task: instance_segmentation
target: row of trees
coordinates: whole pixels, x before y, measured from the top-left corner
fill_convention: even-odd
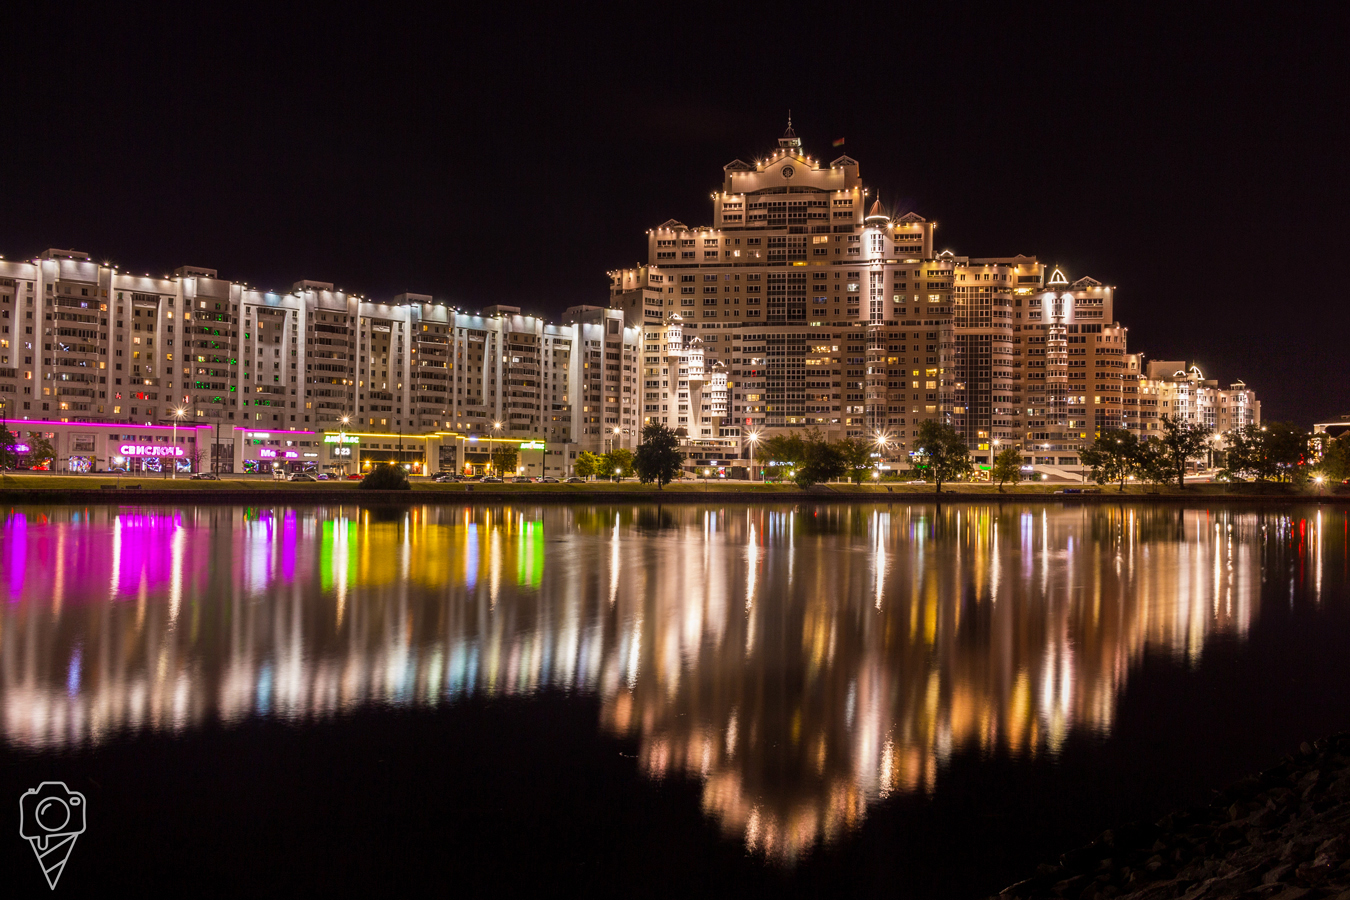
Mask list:
[[[1215,449],[1211,428],[1163,415],[1159,435],[1142,440],[1127,430],[1109,430],[1099,434],[1091,447],[1080,452],[1080,460],[1091,469],[1093,479],[1099,483],[1117,483],[1121,491],[1130,479],[1182,487],[1188,462],[1204,459],[1210,452],[1221,453],[1224,464],[1218,473],[1222,479],[1264,482],[1299,482],[1314,474],[1338,481],[1350,475],[1350,444],[1345,439],[1329,442],[1320,461],[1311,461],[1308,452],[1311,435],[1289,423],[1271,422],[1261,426],[1245,426],[1224,434],[1224,450]]]
[[[875,472],[877,444],[858,437],[849,437],[835,441],[826,441],[818,428],[775,436],[764,441],[757,455],[770,466],[786,470],[785,474],[801,487],[844,478],[860,484]],[[939,492],[943,483],[968,476],[973,468],[969,449],[961,435],[951,426],[932,421],[922,422],[914,439],[913,467],[916,474],[934,483]]]
[[[597,454],[584,451],[579,454],[573,467],[574,473],[582,478],[599,477],[603,478],[616,477],[631,477],[634,473],[634,452],[625,448],[617,448],[607,453]]]
[[[1163,415],[1159,434],[1143,440],[1127,430],[1105,430],[1078,456],[1099,484],[1118,484],[1121,491],[1131,479],[1183,487],[1188,462],[1201,459],[1214,450],[1210,428]],[[1324,445],[1321,460],[1308,462],[1309,435],[1287,423],[1274,422],[1260,427],[1247,427],[1227,433],[1222,477],[1263,481],[1299,481],[1313,473],[1337,482],[1350,477],[1350,435]],[[857,436],[829,442],[817,428],[770,437],[758,446],[757,460],[803,487],[845,478],[860,484],[875,471],[877,445]],[[681,475],[684,460],[675,431],[657,423],[643,427],[642,441],[636,452],[621,448],[605,454],[580,453],[573,467],[579,477],[637,476],[641,482],[663,486]],[[913,439],[912,472],[937,486],[969,476],[974,471],[969,448],[955,428],[938,422],[924,421]],[[1000,487],[1020,480],[1022,461],[1021,450],[1010,446],[996,455],[990,476]],[[493,463],[499,472],[515,471],[518,451],[504,447],[494,452]],[[4,452],[4,432],[0,432],[0,455]]]

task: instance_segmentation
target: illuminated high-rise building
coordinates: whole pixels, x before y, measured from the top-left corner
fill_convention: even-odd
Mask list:
[[[711,224],[693,227],[672,219],[648,231],[647,264],[611,272],[611,304],[643,331],[642,420],[680,429],[693,462],[747,459],[752,442],[782,432],[817,427],[829,438],[859,435],[875,442],[883,455],[902,462],[921,421],[937,419],[956,427],[981,463],[1005,446],[1021,449],[1025,463],[1046,469],[1078,466],[1077,454],[1099,431],[1127,426],[1122,388],[1136,376],[1127,369],[1126,329],[1115,320],[1113,288],[1087,276],[1071,281],[1061,267],[1046,268],[1035,256],[968,257],[936,248],[936,223],[910,210],[889,209],[864,186],[857,161],[846,155],[826,163],[806,154],[791,126],[771,153],[752,163],[737,159],[724,166],[722,189],[712,194]]]

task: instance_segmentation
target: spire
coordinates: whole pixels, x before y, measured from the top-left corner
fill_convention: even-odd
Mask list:
[[[779,148],[790,149],[799,149],[801,145],[801,140],[796,134],[792,126],[791,119],[791,113],[789,109],[787,127],[782,137],[778,141]]]
[[[1069,282],[1066,276],[1058,266],[1055,266],[1050,278],[1047,283],[1047,286],[1068,286]]]
[[[882,206],[878,197],[874,202],[864,220],[865,224],[884,224],[889,222],[889,217]]]

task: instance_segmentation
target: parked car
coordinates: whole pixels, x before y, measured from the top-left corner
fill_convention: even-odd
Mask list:
[[[294,473],[289,476],[288,481],[293,482],[316,482],[317,480],[313,475],[305,473]]]
[[[555,477],[550,476],[546,476],[538,480],[541,482],[539,483],[556,484],[560,483],[559,479]]]
[[[219,478],[216,474],[209,472],[199,472],[191,475],[189,480],[219,480]]]
[[[364,475],[360,473],[354,473],[347,476],[347,480],[360,480],[364,478]]]
[[[433,480],[437,483],[455,483],[464,480],[461,476],[451,473],[445,473],[436,476]]]
[[[481,479],[482,483],[492,483],[499,484],[503,483],[503,479],[498,477],[492,476],[488,476]]]
[[[333,476],[326,473],[320,473],[315,476],[316,479],[323,481],[330,480]]]
[[[585,479],[577,476],[572,476],[567,479],[567,483],[576,484],[585,483]]]
[[[528,476],[519,476],[512,478],[512,483],[519,484],[529,484],[534,483],[535,479]]]

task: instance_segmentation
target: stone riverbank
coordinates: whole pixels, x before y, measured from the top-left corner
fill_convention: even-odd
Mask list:
[[[1033,877],[1002,890],[998,900],[1042,900],[1048,898],[1135,900],[1229,900],[1235,898],[1270,900],[1350,900],[1350,732],[1302,745],[1299,752],[1260,774],[1243,779],[1216,796],[1210,804],[1170,814],[1153,824],[1132,823],[1103,833],[1088,845],[1064,854],[1057,864],[1042,864]]]

